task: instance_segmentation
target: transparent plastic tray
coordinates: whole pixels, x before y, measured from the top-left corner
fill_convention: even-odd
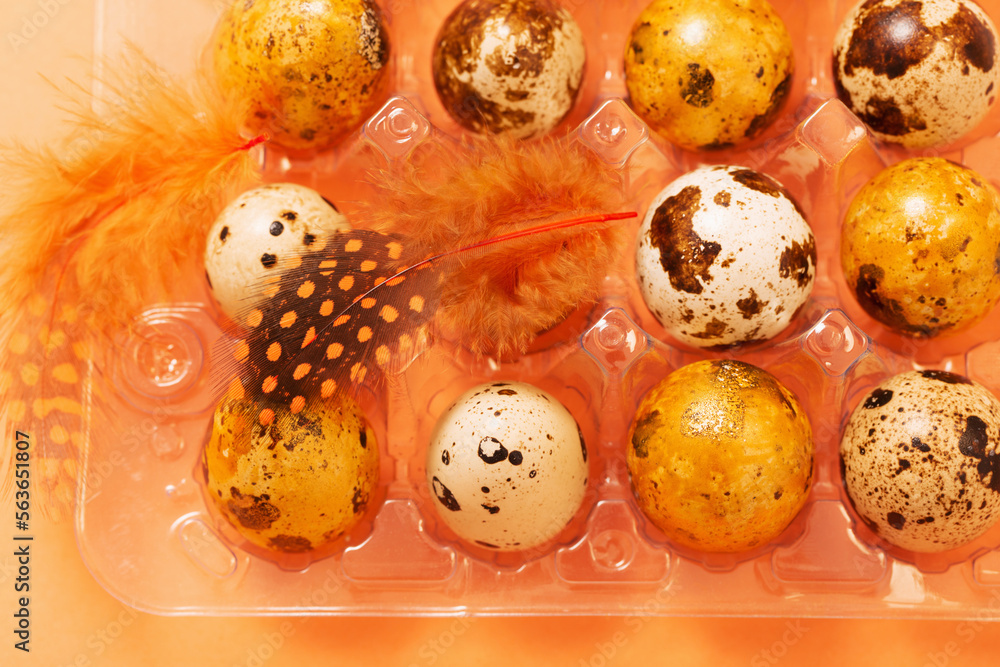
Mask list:
[[[701,164],[733,163],[763,171],[781,181],[796,196],[816,234],[818,262],[814,294],[798,319],[778,339],[724,353],[697,352],[672,343],[645,307],[635,284],[631,245],[609,272],[601,302],[578,312],[515,363],[489,364],[438,345],[393,378],[372,417],[382,449],[382,483],[366,516],[334,554],[310,563],[306,556],[275,561],[252,550],[204,501],[199,455],[211,422],[210,368],[220,323],[195,260],[190,275],[179,276],[174,301],[151,305],[144,317],[148,335],[125,344],[114,369],[114,407],[130,424],[113,448],[99,457],[85,450],[76,520],[80,552],[95,577],[109,591],[135,608],[165,614],[439,615],[604,614],[951,618],[1000,617],[1000,525],[967,547],[935,555],[917,555],[886,546],[852,513],[839,476],[837,448],[843,423],[860,397],[882,380],[905,369],[936,368],[965,374],[1000,394],[1000,308],[974,328],[956,337],[914,341],[894,334],[861,312],[843,279],[839,263],[839,220],[856,190],[884,166],[913,155],[939,155],[966,164],[1000,185],[1000,104],[976,131],[947,153],[880,147],[834,95],[830,62],[834,31],[853,2],[772,2],[794,39],[796,66],[789,102],[766,134],[740,150],[705,153],[680,152],[652,134],[625,103],[622,59],[629,29],[645,2],[566,0],[585,34],[589,63],[577,107],[556,133],[586,146],[627,174],[629,206],[643,215],[653,196],[673,178]],[[767,368],[801,398],[813,424],[816,448],[814,484],[805,508],[782,535],[769,544],[735,556],[703,554],[676,548],[640,514],[629,488],[624,452],[628,425],[642,393],[677,366],[705,357],[734,357]],[[550,544],[527,552],[497,555],[464,544],[438,520],[424,477],[424,449],[436,419],[456,396],[472,385],[497,379],[530,381],[557,396],[577,418],[590,451],[588,495],[575,518]],[[393,42],[394,95],[352,140],[311,160],[290,160],[273,151],[264,156],[264,180],[297,182],[316,188],[348,214],[357,206],[363,169],[404,161],[421,143],[461,134],[438,102],[431,83],[430,58],[433,35],[456,1],[384,0]],[[194,70],[225,2],[221,0],[97,0],[96,54],[117,54],[131,40],[171,72]],[[981,2],[994,21],[1000,20],[1000,0]]]

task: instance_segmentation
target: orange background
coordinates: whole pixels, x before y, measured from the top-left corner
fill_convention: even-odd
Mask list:
[[[271,618],[161,617],[135,612],[105,592],[89,574],[77,551],[71,524],[36,523],[32,547],[31,654],[15,651],[12,614],[17,605],[13,585],[16,567],[9,528],[0,532],[0,665],[310,665],[314,664],[463,665],[737,665],[983,665],[995,660],[1000,643],[1000,625],[950,621],[674,618],[597,617],[593,618]],[[24,44],[10,38],[23,33],[24,21],[40,11],[40,0],[1,0],[0,13],[0,140],[40,142],[59,133],[61,114],[54,91],[42,77],[58,82],[66,77],[84,81],[90,70],[95,0],[44,0],[59,10]],[[10,506],[0,509],[0,525],[14,514]]]

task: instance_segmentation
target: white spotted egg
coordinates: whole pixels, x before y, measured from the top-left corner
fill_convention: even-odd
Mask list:
[[[505,134],[514,138],[525,138],[545,133],[555,128],[572,109],[581,86],[586,58],[582,32],[569,11],[550,0],[466,0],[450,14],[439,30],[433,53],[433,79],[439,96],[448,113],[462,126],[475,132]]]
[[[209,231],[204,258],[206,276],[213,297],[226,315],[234,319],[262,299],[265,281],[278,273],[283,263],[292,260],[308,250],[320,249],[332,234],[350,229],[347,219],[334,205],[310,188],[292,183],[275,183],[251,189],[230,202],[217,218]]]
[[[720,348],[773,338],[789,325],[810,296],[816,273],[816,251],[813,233],[796,201],[782,185],[764,174],[739,166],[707,166],[684,174],[662,190],[650,205],[638,233],[635,258],[638,284],[645,304],[669,334],[682,343],[699,348]]]
[[[1000,83],[1000,44],[995,26],[981,7],[967,0],[925,0],[918,2],[899,0],[870,0],[855,6],[847,15],[835,36],[833,55],[833,74],[838,96],[880,139],[912,148],[925,147],[949,143],[969,132],[984,118],[995,101]]]
[[[848,497],[861,520],[882,539],[891,544],[916,552],[937,552],[959,547],[979,537],[1000,519],[1000,402],[989,390],[960,375],[942,371],[910,371],[892,377],[869,392],[855,408],[844,431],[840,445],[841,471]]]
[[[584,499],[588,476],[587,450],[574,417],[556,398],[530,384],[515,382],[496,382],[475,387],[461,396],[438,420],[427,451],[426,474],[432,502],[444,523],[462,539],[484,548],[502,551],[516,551],[536,547],[555,537],[572,519]]]

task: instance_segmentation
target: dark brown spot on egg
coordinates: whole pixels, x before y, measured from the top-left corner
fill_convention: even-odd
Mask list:
[[[317,237],[313,234],[309,233],[305,233],[303,237],[303,244],[307,246],[312,245],[315,241]]]
[[[640,458],[644,458],[648,457],[648,441],[656,434],[660,427],[658,420],[660,413],[658,410],[654,410],[642,416],[636,423],[631,440],[631,442],[635,456]]]
[[[933,336],[940,330],[926,325],[915,325],[906,320],[901,304],[897,301],[883,296],[880,291],[881,282],[885,275],[884,270],[879,266],[872,264],[865,264],[860,267],[855,286],[855,294],[859,303],[867,313],[882,323],[898,331],[915,336]]]
[[[481,504],[482,508],[487,510],[491,515],[498,513],[501,509],[497,506],[493,506],[486,503]]]
[[[783,278],[791,278],[795,280],[799,288],[804,288],[809,285],[811,279],[810,267],[815,267],[817,260],[817,253],[814,239],[810,236],[804,244],[794,241],[781,252],[779,263],[779,275]]]
[[[894,392],[888,389],[875,388],[866,399],[863,405],[864,409],[873,409],[882,407],[888,403],[893,398]]]
[[[297,214],[292,211],[284,211],[281,215],[286,221],[293,222],[297,219]]]
[[[477,452],[480,459],[487,464],[496,464],[508,459],[508,451],[502,443],[497,439],[491,436],[485,436],[480,441]]]
[[[755,291],[751,287],[749,296],[743,299],[737,300],[737,309],[741,312],[744,319],[751,319],[760,313],[769,302],[767,301],[761,301]]]
[[[243,527],[253,530],[267,530],[281,515],[280,510],[261,496],[245,495],[234,487],[230,487],[231,498],[227,503],[228,510],[240,523]]]
[[[270,224],[269,231],[270,235],[275,236],[279,236],[284,230],[284,225],[279,221],[274,221]]]
[[[914,449],[924,453],[930,452],[931,449],[930,446],[922,442],[920,438],[914,435],[911,439],[911,445]]]
[[[705,340],[714,338],[718,338],[724,335],[727,328],[727,323],[714,316],[711,321],[707,323],[703,331],[691,334],[692,337]]]
[[[755,116],[751,121],[743,136],[749,139],[754,138],[770,125],[779,112],[791,89],[792,75],[788,74],[775,88],[772,92],[769,101],[768,108],[762,113]]]
[[[681,87],[680,95],[688,105],[700,108],[708,107],[714,99],[713,89],[715,78],[711,71],[697,63],[687,63],[687,80],[682,79],[678,82]]]
[[[523,461],[523,456],[521,452],[517,450],[513,450],[508,456],[508,460],[512,465],[517,466],[521,465]]]
[[[268,543],[271,548],[275,550],[287,553],[303,553],[309,551],[312,547],[310,542],[306,537],[281,534],[273,537],[269,539]]]
[[[480,540],[475,540],[475,543],[486,548],[495,549],[499,549],[499,546],[491,543]]]
[[[904,526],[906,521],[904,516],[897,512],[889,512],[887,515],[887,521],[890,526],[891,527],[897,530],[901,530]]]
[[[967,378],[958,374],[945,371],[933,370],[921,370],[920,375],[925,378],[935,380],[949,384],[961,384],[970,385],[973,383]]]
[[[266,268],[271,268],[276,264],[277,260],[276,256],[274,254],[266,253],[261,256],[260,261],[262,265]]]
[[[356,488],[351,500],[353,511],[355,514],[359,514],[363,512],[367,506],[369,499],[369,495],[360,488]]]
[[[451,511],[461,511],[461,506],[450,490],[435,476],[432,479],[432,488],[439,502],[447,509]]]
[[[713,199],[714,203],[720,206],[725,207],[729,207],[731,200],[731,196],[730,192],[724,190],[717,193]]]
[[[508,396],[512,396],[517,394],[516,390],[510,389],[502,389],[496,392],[499,395]]]
[[[902,136],[913,132],[927,129],[927,124],[919,114],[915,113],[905,114],[894,100],[875,97],[871,97],[865,104],[863,109],[856,109],[857,114],[863,122],[877,132],[890,136]]]
[[[325,197],[321,197],[326,204],[330,206],[333,210],[339,212],[339,210],[335,204],[331,201]]]
[[[932,52],[936,38],[921,21],[922,2],[905,0],[892,8],[880,2],[867,2],[856,21],[847,52],[844,56],[844,73],[852,77],[855,67],[870,69],[877,75],[893,79],[903,76],[911,67],[918,64]]]
[[[224,226],[220,233],[219,238],[222,243],[226,243],[225,242],[229,234],[229,226]]]
[[[719,243],[703,240],[693,229],[693,217],[700,207],[701,191],[698,186],[688,185],[676,195],[667,198],[655,211],[648,234],[650,244],[659,250],[660,263],[674,289],[697,295],[703,291],[702,281],[708,282],[713,279],[708,270],[722,249]]]

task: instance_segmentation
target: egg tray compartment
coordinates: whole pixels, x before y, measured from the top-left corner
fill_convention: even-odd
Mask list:
[[[932,368],[964,373],[1000,394],[1000,308],[966,334],[938,340],[914,340],[895,335],[860,311],[839,269],[839,223],[852,195],[883,166],[916,153],[873,144],[858,120],[835,97],[829,71],[833,33],[851,3],[773,3],[794,37],[797,65],[789,103],[765,135],[742,149],[702,154],[681,152],[655,137],[625,104],[620,62],[629,28],[644,3],[565,2],[577,18],[588,41],[588,71],[577,109],[557,132],[627,171],[629,205],[642,215],[655,194],[672,179],[701,164],[732,163],[758,169],[778,179],[796,196],[816,234],[818,258],[814,295],[790,328],[775,340],[725,352],[699,351],[672,344],[641,302],[631,264],[631,244],[606,281],[602,300],[545,335],[530,353],[513,362],[493,365],[440,342],[389,383],[388,390],[369,405],[382,452],[382,485],[364,519],[333,552],[315,561],[304,555],[273,561],[250,548],[204,501],[199,459],[211,420],[210,365],[220,321],[197,270],[179,279],[174,302],[152,306],[143,317],[150,335],[125,342],[111,374],[116,390],[112,406],[128,425],[105,449],[84,449],[76,517],[79,549],[92,573],[108,591],[136,608],[164,614],[500,615],[568,614],[991,618],[1000,617],[1000,526],[966,547],[937,555],[917,555],[886,546],[852,513],[839,476],[837,446],[849,410],[878,382],[905,369]],[[625,460],[627,428],[642,393],[673,369],[696,359],[734,357],[767,368],[800,397],[812,421],[816,446],[814,482],[806,507],[777,540],[741,555],[704,554],[674,547],[640,513],[629,489]],[[423,476],[425,446],[438,415],[467,387],[492,380],[524,380],[550,391],[575,414],[588,445],[590,473],[586,498],[575,518],[553,541],[533,551],[499,554],[461,542],[439,521]],[[316,188],[350,214],[363,168],[403,162],[426,142],[446,141],[460,133],[438,105],[429,77],[430,38],[456,1],[425,3],[384,2],[394,43],[396,95],[364,125],[355,140],[310,160],[295,160],[271,150],[263,159],[265,181],[295,181]],[[116,54],[126,39],[140,44],[167,69],[187,71],[205,45],[223,3],[190,0],[168,6],[148,0],[98,0],[97,53]],[[996,185],[1000,179],[1000,106],[971,136],[941,155],[975,168]],[[1000,2],[981,3],[996,20]]]

